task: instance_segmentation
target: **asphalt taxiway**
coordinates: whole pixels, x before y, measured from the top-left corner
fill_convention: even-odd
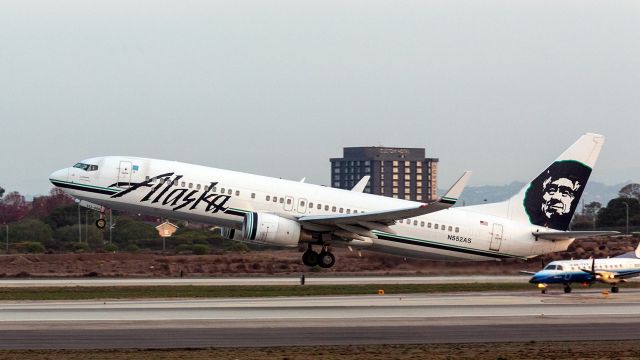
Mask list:
[[[67,348],[175,348],[229,346],[280,346],[305,345],[502,342],[517,341],[615,340],[640,339],[640,290],[622,289],[620,294],[606,294],[589,288],[569,294],[540,294],[536,291],[436,294],[299,297],[116,301],[86,301],[0,302],[0,349]]]

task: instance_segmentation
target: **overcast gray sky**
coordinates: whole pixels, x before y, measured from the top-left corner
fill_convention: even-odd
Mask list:
[[[640,178],[638,134],[640,126],[640,1],[375,1],[297,1],[111,1],[0,1],[0,6],[0,186],[32,195],[49,191],[48,174],[84,158],[101,155],[131,155],[169,159],[292,179],[307,177],[309,183],[329,184],[329,158],[341,155],[342,147],[372,145],[426,147],[428,156],[440,158],[440,186],[444,188],[466,169],[475,170],[471,185],[500,184],[532,178],[584,132],[601,132],[608,138],[592,179],[612,184]]]

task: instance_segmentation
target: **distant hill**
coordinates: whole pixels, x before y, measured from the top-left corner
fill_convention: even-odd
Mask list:
[[[497,202],[505,200],[517,193],[526,183],[520,182],[513,182],[509,184],[498,186],[489,185],[481,186],[471,186],[466,188],[461,197],[457,206],[468,205],[473,205]],[[600,182],[588,182],[582,197],[585,204],[593,201],[597,201],[605,205],[612,199],[617,197],[619,189],[630,182],[614,185],[607,185]],[[441,189],[438,193],[443,194],[446,190]]]

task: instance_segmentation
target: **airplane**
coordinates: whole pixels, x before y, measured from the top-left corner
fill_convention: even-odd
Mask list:
[[[546,294],[548,285],[553,284],[564,284],[564,293],[572,293],[571,283],[582,283],[584,286],[591,285],[596,281],[611,285],[611,293],[619,293],[618,284],[626,282],[626,279],[640,275],[640,243],[635,251],[611,258],[580,260],[561,260],[551,262],[541,270],[534,273],[523,271],[521,273],[533,275],[529,281],[531,284],[536,284],[543,294]]]
[[[307,246],[302,258],[304,265],[330,268],[337,261],[330,249],[341,246],[359,250],[364,249],[407,257],[435,260],[490,260],[514,258],[524,259],[551,252],[564,251],[579,236],[610,235],[616,232],[586,232],[566,231],[604,141],[604,136],[590,133],[582,136],[547,168],[510,199],[498,203],[452,208],[462,192],[471,174],[466,171],[443,197],[428,203],[417,202],[363,193],[365,186],[359,182],[352,191],[172,161],[126,156],[104,156],[83,160],[70,167],[53,172],[49,178],[52,184],[83,203],[100,209],[101,217],[95,223],[100,229],[105,227],[104,213],[108,208],[155,216],[203,223],[222,227],[227,238],[241,241],[287,247]]]

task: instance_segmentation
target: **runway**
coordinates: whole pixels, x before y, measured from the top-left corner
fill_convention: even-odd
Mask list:
[[[200,278],[107,278],[47,279],[0,279],[0,287],[61,287],[84,286],[175,286],[179,285],[208,286],[235,286],[258,285],[300,285],[300,276],[281,276],[258,277]],[[526,275],[501,276],[481,275],[453,276],[318,276],[311,274],[305,274],[305,285],[339,285],[362,284],[436,284],[469,283],[507,283],[526,282],[528,278]]]
[[[358,344],[444,343],[640,339],[640,291],[625,288],[622,293],[606,296],[595,290],[577,291],[570,295],[561,294],[541,295],[537,291],[393,296],[381,295],[265,298],[186,300],[0,302],[0,349],[68,348],[186,348],[191,347],[325,345]]]

